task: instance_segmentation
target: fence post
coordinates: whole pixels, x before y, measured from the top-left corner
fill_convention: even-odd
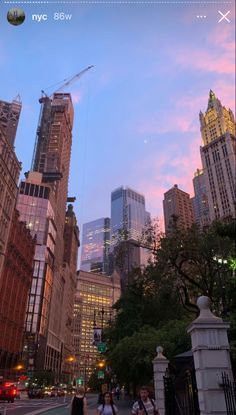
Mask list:
[[[164,382],[164,378],[169,362],[165,356],[163,354],[163,348],[160,346],[156,347],[157,355],[154,359],[153,362],[154,378],[155,398],[158,410],[159,410],[160,415],[165,415],[165,397]]]
[[[211,302],[209,298],[205,296],[200,296],[197,301],[197,305],[200,311],[199,317],[193,321],[188,328],[188,332],[191,336],[192,348],[195,366],[199,405],[201,415],[227,415],[224,393],[222,386],[222,372],[225,372],[232,380],[232,373],[227,332],[230,326],[228,323],[224,323],[222,319],[215,316],[210,310]]]

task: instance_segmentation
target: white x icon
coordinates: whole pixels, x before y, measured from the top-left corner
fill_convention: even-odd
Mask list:
[[[220,11],[218,11],[221,16],[222,16],[218,22],[219,23],[223,21],[224,20],[228,21],[229,23],[230,21],[227,17],[227,16],[230,12],[230,10],[228,11],[224,14]]]

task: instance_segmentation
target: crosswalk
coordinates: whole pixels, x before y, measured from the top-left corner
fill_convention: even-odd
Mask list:
[[[55,407],[66,406],[70,403],[70,399],[62,399],[53,398],[49,399],[31,400],[27,399],[15,400],[15,402],[13,403],[0,402],[0,415],[14,415],[18,413],[23,415],[26,414],[30,414],[32,415],[38,413],[43,409],[47,410]]]

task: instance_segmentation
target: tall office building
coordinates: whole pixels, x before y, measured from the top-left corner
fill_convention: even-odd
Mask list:
[[[210,216],[211,221],[221,218],[235,217],[235,168],[236,140],[235,122],[233,113],[231,110],[224,107],[216,96],[213,91],[210,90],[207,109],[204,114],[200,111],[200,122],[203,145],[200,149],[204,175],[205,177]]]
[[[57,231],[55,221],[55,213],[54,211],[55,201],[49,184],[43,182],[41,173],[35,172],[30,172],[27,178],[20,183],[19,193],[17,203],[17,208],[20,213],[20,217],[21,221],[25,222],[33,237],[36,236],[36,245],[33,268],[33,278],[30,290],[25,325],[25,335],[23,357],[27,370],[29,374],[34,374],[36,370],[43,370],[45,366],[45,358],[49,324],[49,316],[52,296],[53,276],[54,271],[55,251],[56,235]]]
[[[37,244],[35,256],[34,277],[31,289],[29,305],[26,318],[26,327],[28,343],[26,346],[28,353],[27,367],[29,372],[34,372],[40,370],[49,370],[55,374],[54,382],[59,380],[64,353],[65,341],[65,326],[67,322],[64,317],[65,301],[73,302],[74,281],[68,275],[74,267],[74,260],[69,264],[68,252],[64,251],[64,236],[68,183],[72,138],[73,114],[73,107],[70,94],[64,93],[56,93],[51,97],[41,97],[41,109],[32,164],[32,170],[29,174],[27,179],[21,183],[18,207],[21,214],[25,216],[25,220],[32,231],[37,233]],[[67,282],[71,284],[71,289],[67,287]]]
[[[9,141],[6,130],[3,126],[0,119],[0,279],[4,276],[1,276],[3,263],[10,231],[10,226],[12,219],[16,202],[18,188],[17,188],[21,165],[17,158],[15,153]]]
[[[108,253],[109,255],[110,237],[110,218],[102,218],[87,223],[83,225],[82,247],[81,260],[81,270],[85,271],[105,274],[109,275],[109,260]]]
[[[14,99],[11,103],[4,101],[0,101],[0,123],[2,127],[8,141],[11,146],[14,147],[15,138],[22,106],[22,104],[19,96],[17,96],[15,100]]]
[[[68,355],[70,358],[74,353],[72,332],[73,328],[73,318],[75,294],[77,279],[77,271],[78,249],[80,244],[79,237],[79,230],[75,213],[73,209],[73,205],[69,204],[67,208],[65,219],[64,238],[64,257],[63,261],[64,279],[63,302],[62,309],[63,310],[62,317],[62,326],[63,330],[62,333],[63,349],[62,356],[61,381],[65,381],[66,384],[70,379],[69,375],[71,368],[71,363],[68,359]]]
[[[176,216],[178,218],[177,222],[177,226],[181,229],[185,229],[190,228],[194,221],[193,208],[191,199],[189,194],[178,188],[177,183],[170,189],[164,193],[164,198],[163,205],[164,211],[165,231],[167,235],[171,233],[171,226],[173,225],[173,221]]]
[[[146,248],[142,246],[143,233],[146,225],[150,222],[150,215],[145,208],[145,199],[143,195],[128,187],[120,187],[112,192],[111,197],[111,246],[109,258],[110,260],[110,273],[114,272],[114,270],[119,274],[121,281],[121,288],[123,292],[126,287],[131,281],[131,272],[134,268],[145,267],[151,259],[152,253]]]
[[[120,187],[112,192],[111,197],[111,244],[115,244],[120,231],[125,230],[127,234],[128,239],[132,239],[138,242],[141,238],[144,227],[150,217],[150,213],[146,212],[145,205],[145,199],[143,195],[139,193],[128,187]]]
[[[193,182],[194,192],[194,196],[192,199],[194,216],[194,220],[201,228],[209,224],[210,219],[209,216],[209,211],[208,200],[207,196],[205,178],[203,172],[203,170],[197,169],[197,170],[194,175]]]
[[[23,344],[24,326],[25,316],[29,292],[32,280],[33,272],[33,262],[35,247],[35,242],[32,237],[24,222],[19,221],[19,214],[15,208],[10,227],[10,232],[5,255],[2,273],[0,277],[0,374],[6,379],[14,379],[16,373],[14,368],[21,360],[21,356]]]
[[[113,316],[114,311],[111,306],[120,298],[120,280],[118,275],[109,276],[82,271],[78,271],[78,275],[76,297],[74,308],[74,328],[73,333],[74,343],[75,361],[72,368],[73,371],[72,376],[80,380],[83,385],[87,383],[95,367],[97,362],[101,356],[94,342],[94,327],[105,328]]]

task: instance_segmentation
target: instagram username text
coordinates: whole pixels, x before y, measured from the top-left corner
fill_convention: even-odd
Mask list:
[[[67,14],[63,12],[55,12],[52,17],[53,20],[58,21],[68,21],[72,20],[72,14]],[[40,23],[44,22],[51,19],[51,16],[47,14],[32,14],[32,21],[34,21]]]

